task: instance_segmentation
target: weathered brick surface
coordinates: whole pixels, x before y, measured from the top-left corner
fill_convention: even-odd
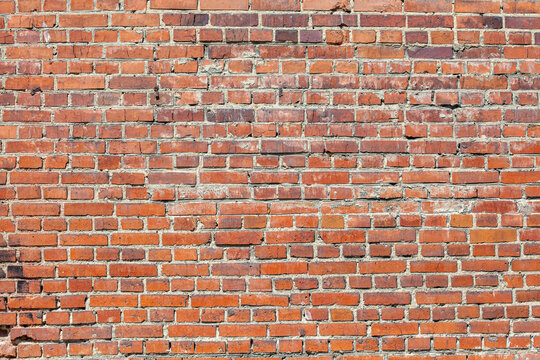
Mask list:
[[[103,1],[59,0],[0,0],[0,358],[249,358],[371,360],[539,360],[540,337],[540,1],[531,0],[148,0]]]

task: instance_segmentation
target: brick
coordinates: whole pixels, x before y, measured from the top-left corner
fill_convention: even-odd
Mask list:
[[[303,27],[307,26],[309,18],[307,14],[272,14],[266,15],[266,13],[263,17],[263,26],[268,27],[297,27],[298,25]],[[300,49],[300,47],[296,48],[289,48],[293,50],[296,49]],[[276,47],[275,50],[281,49]],[[282,50],[286,47],[281,47]]]
[[[317,333],[316,324],[269,324],[269,335],[273,337],[308,336],[313,336]]]
[[[540,327],[540,322],[536,321],[525,322],[521,321],[520,322],[516,322],[514,325],[514,331],[519,333],[530,332],[537,332]]]
[[[253,10],[272,11],[296,11],[300,10],[301,1],[297,0],[278,0],[274,1],[262,0],[253,0],[251,6]]]
[[[452,291],[454,292],[420,292],[416,294],[416,302],[419,304],[442,304],[461,303],[462,299],[462,296],[460,292]]]
[[[445,262],[441,261],[416,261],[411,263],[411,272],[437,272],[435,273],[444,272],[457,272],[457,263],[448,261]]]
[[[405,0],[404,7],[405,11],[418,12],[452,12],[452,0],[427,1],[429,0]]]
[[[284,296],[259,295],[244,295],[241,299],[241,304],[249,306],[275,306],[284,307],[288,306],[289,300],[288,302],[288,297]]]
[[[107,245],[108,241],[107,236],[103,235],[88,235],[84,234],[72,235],[62,234],[60,237],[60,244],[64,246],[100,246]]]
[[[365,305],[403,305],[410,304],[411,298],[409,294],[405,293],[400,293],[395,292],[391,293],[364,293],[363,297]]]
[[[533,183],[537,182],[540,177],[540,171],[506,171],[501,174],[501,183],[519,184],[528,183]]]
[[[340,11],[338,10],[349,12],[351,11],[350,5],[348,1],[338,0],[323,0],[319,1],[311,0],[303,0],[303,4],[302,9],[305,10],[328,11]]]
[[[157,50],[157,55],[158,59],[186,58],[202,58],[204,51],[204,46],[160,46]],[[208,20],[200,17],[203,16],[198,14],[194,16],[194,21],[189,20],[189,18],[185,20],[186,26],[190,23],[202,23]],[[193,77],[189,76],[187,77],[177,78],[176,81],[179,82],[181,80],[187,83],[191,81],[197,83],[198,81]],[[143,48],[143,50],[145,56],[150,49],[148,48]],[[116,50],[124,50],[120,48]],[[170,81],[174,81],[173,77]],[[180,25],[183,23],[181,21]]]
[[[466,295],[467,303],[475,303],[479,304],[494,303],[510,303],[512,300],[512,296],[511,292],[505,291],[495,291],[491,292],[471,292]]]
[[[260,274],[260,266],[255,264],[248,263],[244,264],[232,264],[228,265],[224,264],[217,264],[212,267],[212,274],[219,276],[237,276],[252,275],[252,276]]]
[[[265,154],[281,154],[302,153],[306,151],[307,144],[302,141],[278,141],[268,140],[261,143],[261,152]]]
[[[159,25],[159,14],[111,14],[111,26],[134,27],[154,27]]]
[[[324,231],[320,231],[319,234],[325,243],[348,243],[365,242],[365,231],[328,231]]]
[[[151,47],[133,46],[108,46],[106,49],[106,54],[107,58],[116,59],[149,59],[153,57],[153,50]]]
[[[421,243],[428,243],[449,242],[466,242],[467,238],[465,233],[461,231],[451,230],[422,230],[420,233],[419,239]]]
[[[203,184],[244,184],[248,182],[248,174],[244,172],[222,172],[215,171],[211,172],[202,172],[200,175],[200,182]]]
[[[419,327],[417,323],[405,323],[401,324],[387,323],[379,323],[377,324],[373,324],[372,329],[372,336],[383,336],[390,335],[394,336],[407,334],[408,335],[414,335],[419,333]]]
[[[462,334],[466,333],[467,324],[462,322],[458,323],[449,322],[447,323],[426,323],[420,324],[420,332],[423,334]]]
[[[354,11],[365,12],[401,12],[401,2],[397,0],[385,1],[378,0],[374,1],[362,0],[355,0],[354,5]]]
[[[159,325],[129,325],[125,326],[119,326],[115,327],[115,335],[120,338],[138,338],[142,337],[147,338],[157,338],[163,336],[163,328]]]
[[[58,275],[61,277],[86,277],[90,276],[95,277],[103,277],[107,275],[107,269],[106,265],[73,265],[61,264],[58,268]]]
[[[230,109],[224,110],[218,109],[214,111],[209,111],[207,114],[207,121],[222,123],[220,122],[250,122],[254,121],[255,117],[255,112],[251,110]]]
[[[169,336],[174,337],[216,337],[216,327],[208,325],[170,325],[168,328]]]
[[[92,216],[101,215],[103,216],[112,215],[114,210],[114,205],[109,203],[101,203],[79,204],[72,203],[64,205],[64,214],[67,216]]]
[[[95,14],[93,15],[88,14],[84,15],[59,15],[59,23],[61,27],[72,27],[77,28],[100,27],[106,27],[108,22],[107,15],[103,14]]]
[[[265,263],[261,265],[261,274],[279,275],[282,274],[296,274],[307,273],[307,263]]]
[[[314,184],[341,184],[348,183],[349,179],[349,172],[308,172],[302,174],[302,183],[309,185]]]
[[[517,240],[517,234],[515,230],[511,229],[479,229],[477,230],[471,230],[470,239],[471,243],[488,243],[509,242],[513,242]]]
[[[421,172],[409,172],[403,173],[403,183],[423,183],[425,182],[430,183],[445,183],[450,181],[450,173],[443,171],[425,171]]]
[[[248,10],[248,0],[232,0],[228,1],[224,0],[200,0],[200,9],[203,10]]]
[[[10,337],[12,341],[18,340],[22,338],[25,338],[29,340],[40,341],[58,341],[60,337],[60,330],[58,329],[39,328],[13,328],[10,333]]]
[[[499,176],[498,172],[453,172],[452,175],[452,182],[458,184],[481,183],[493,183],[499,181]]]
[[[148,141],[148,142],[122,141],[116,141],[109,144],[109,152],[112,154],[151,154],[156,152],[156,143]],[[158,174],[154,177],[158,179],[164,175]],[[175,173],[171,176],[174,177]]]
[[[366,140],[361,143],[360,148],[361,152],[376,153],[380,152],[389,153],[402,153],[406,152],[406,146],[407,146],[406,142],[401,141],[385,140]]]
[[[351,323],[346,323],[342,324],[320,324],[319,331],[322,336],[365,336],[367,333],[367,327],[365,324]]]
[[[365,262],[359,263],[358,268],[358,273],[365,274],[374,274],[378,273],[382,274],[387,273],[396,273],[405,272],[407,264],[403,261],[373,261],[369,262]]]
[[[126,264],[111,264],[109,267],[109,272],[111,276],[118,277],[152,277],[157,275],[157,268],[153,265],[148,265],[142,264],[138,265]]]
[[[27,296],[23,297],[13,297],[7,300],[7,307],[10,309],[53,309],[57,308],[55,296]]]
[[[39,122],[43,121],[46,122],[50,121],[50,112],[46,111],[35,111],[13,110],[5,110],[3,116],[3,121],[20,121]]]
[[[201,295],[199,296],[195,296],[191,298],[191,303],[192,307],[233,307],[238,306],[239,302],[239,297],[235,295],[224,295],[220,296],[216,295],[212,296],[205,296]]]
[[[197,9],[197,0],[180,0],[182,1],[174,0],[175,1],[167,0],[154,0],[150,2],[150,8],[155,9],[168,9],[189,10],[193,10]]]
[[[56,204],[28,204],[16,203],[12,205],[12,211],[13,215],[18,216],[58,216],[60,213],[60,206]]]
[[[118,216],[163,216],[165,213],[165,207],[160,204],[155,204],[150,206],[142,204],[116,204],[116,212]]]
[[[86,183],[93,184],[104,184],[108,182],[108,175],[104,173],[81,172],[79,173],[66,173],[62,174],[62,178],[61,179],[62,183],[67,184],[82,184]]]
[[[249,231],[241,232],[235,231],[237,232],[222,232],[216,233],[215,241],[217,245],[251,245],[255,244],[257,245],[262,242],[263,234],[262,232],[255,232]]]
[[[363,58],[372,59],[400,59],[404,57],[404,49],[395,48],[388,46],[364,46],[362,47],[358,47],[358,55]]]
[[[227,337],[242,337],[245,335],[245,331],[248,331],[251,337],[266,337],[266,325],[220,325],[218,329],[220,336]]]
[[[99,295],[95,296],[90,296],[90,305],[96,307],[108,307],[112,306],[117,307],[136,307],[138,303],[136,295],[124,295],[120,296],[116,295]]]
[[[10,234],[8,240],[8,244],[11,246],[34,247],[37,246],[56,246],[57,242],[57,234]]]
[[[408,51],[408,56],[412,58],[419,59],[448,59],[452,58],[453,51],[451,47],[444,47],[436,47],[414,48],[410,48]]]
[[[297,183],[299,178],[298,174],[295,173],[277,172],[268,173],[264,172],[253,172],[250,177],[251,183],[255,184],[260,183],[260,184],[285,183]]]
[[[57,86],[59,90],[69,90],[78,89],[82,90],[84,89],[88,90],[93,89],[105,89],[105,77],[96,77],[82,76],[74,78],[66,77],[59,77],[57,80]]]
[[[170,276],[200,276],[209,275],[209,270],[208,265],[198,265],[180,264],[176,265],[170,264],[165,264],[163,267],[163,274]]]
[[[62,338],[65,340],[77,340],[100,339],[112,339],[112,327],[74,327],[72,328],[67,328],[63,329],[62,334]]]
[[[355,305],[359,303],[360,299],[359,295],[355,294],[345,293],[312,293],[312,305],[317,306],[325,305],[323,306],[340,305]]]
[[[495,1],[490,0],[473,2],[466,0],[457,0],[455,4],[455,11],[457,12],[476,13],[474,12],[489,13],[496,13],[500,11],[499,4]]]
[[[210,238],[210,234],[206,233],[175,233],[173,234],[167,233],[162,235],[162,241],[164,245],[200,245],[209,242]],[[186,221],[186,228],[190,226],[194,227],[194,223],[191,221]],[[185,223],[181,223],[182,225]]]
[[[147,233],[148,234],[140,233],[113,233],[110,241],[112,245],[155,245],[159,243],[159,238],[157,234]]]
[[[368,243],[389,242],[400,242],[404,241],[407,242],[411,242],[415,240],[416,234],[414,230],[372,230],[368,232]]]
[[[53,58],[53,49],[44,47],[31,47],[17,48],[14,47],[6,49],[6,57],[9,59],[42,59],[44,60]]]
[[[148,178],[149,184],[195,184],[196,179],[196,175],[192,173],[180,172],[170,172],[166,173],[155,173],[149,174]]]
[[[534,0],[179,0],[126,0],[121,7],[110,1],[24,0],[0,0],[0,41],[3,45],[0,140],[0,229],[1,233],[0,308],[0,358],[143,357],[252,358],[331,359],[330,351],[343,360],[428,360],[499,360],[530,359],[538,345],[539,290],[540,204],[538,77],[540,10]]]
[[[540,266],[537,261],[531,260],[514,260],[516,261],[512,261],[512,270],[517,271],[537,271]]]
[[[509,322],[503,321],[496,321],[498,322],[492,321],[494,322],[471,322],[471,333],[487,333],[491,334],[502,333],[509,333]]]
[[[310,263],[309,268],[309,273],[313,275],[336,274],[354,274],[356,271],[356,263],[352,262],[328,262],[324,263]]]
[[[216,203],[187,203],[185,204],[178,204],[174,205],[169,208],[169,213],[172,215],[216,215]]]
[[[272,232],[266,232],[266,243],[271,244],[301,243],[310,243],[314,241],[315,237],[315,233],[312,231],[276,231]]]

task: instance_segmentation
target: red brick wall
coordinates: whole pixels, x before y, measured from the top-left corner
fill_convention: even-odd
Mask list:
[[[0,357],[119,358],[224,358],[252,357],[396,360],[403,358],[449,360],[533,360],[540,346],[540,111],[540,2],[527,0],[73,0],[0,0],[0,139],[2,152],[0,158]]]

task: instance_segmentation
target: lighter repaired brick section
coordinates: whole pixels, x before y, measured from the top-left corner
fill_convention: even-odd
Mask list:
[[[0,0],[0,234],[0,358],[116,359],[121,358],[229,359],[246,358],[345,360],[540,360],[540,0]]]

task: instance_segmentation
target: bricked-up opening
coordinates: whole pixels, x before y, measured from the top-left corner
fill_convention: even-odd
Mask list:
[[[539,168],[540,2],[527,0],[163,0],[113,2],[0,0],[0,233],[0,358],[205,358],[219,359],[246,358],[368,360],[434,359],[439,360],[539,360],[540,332],[540,173]]]

